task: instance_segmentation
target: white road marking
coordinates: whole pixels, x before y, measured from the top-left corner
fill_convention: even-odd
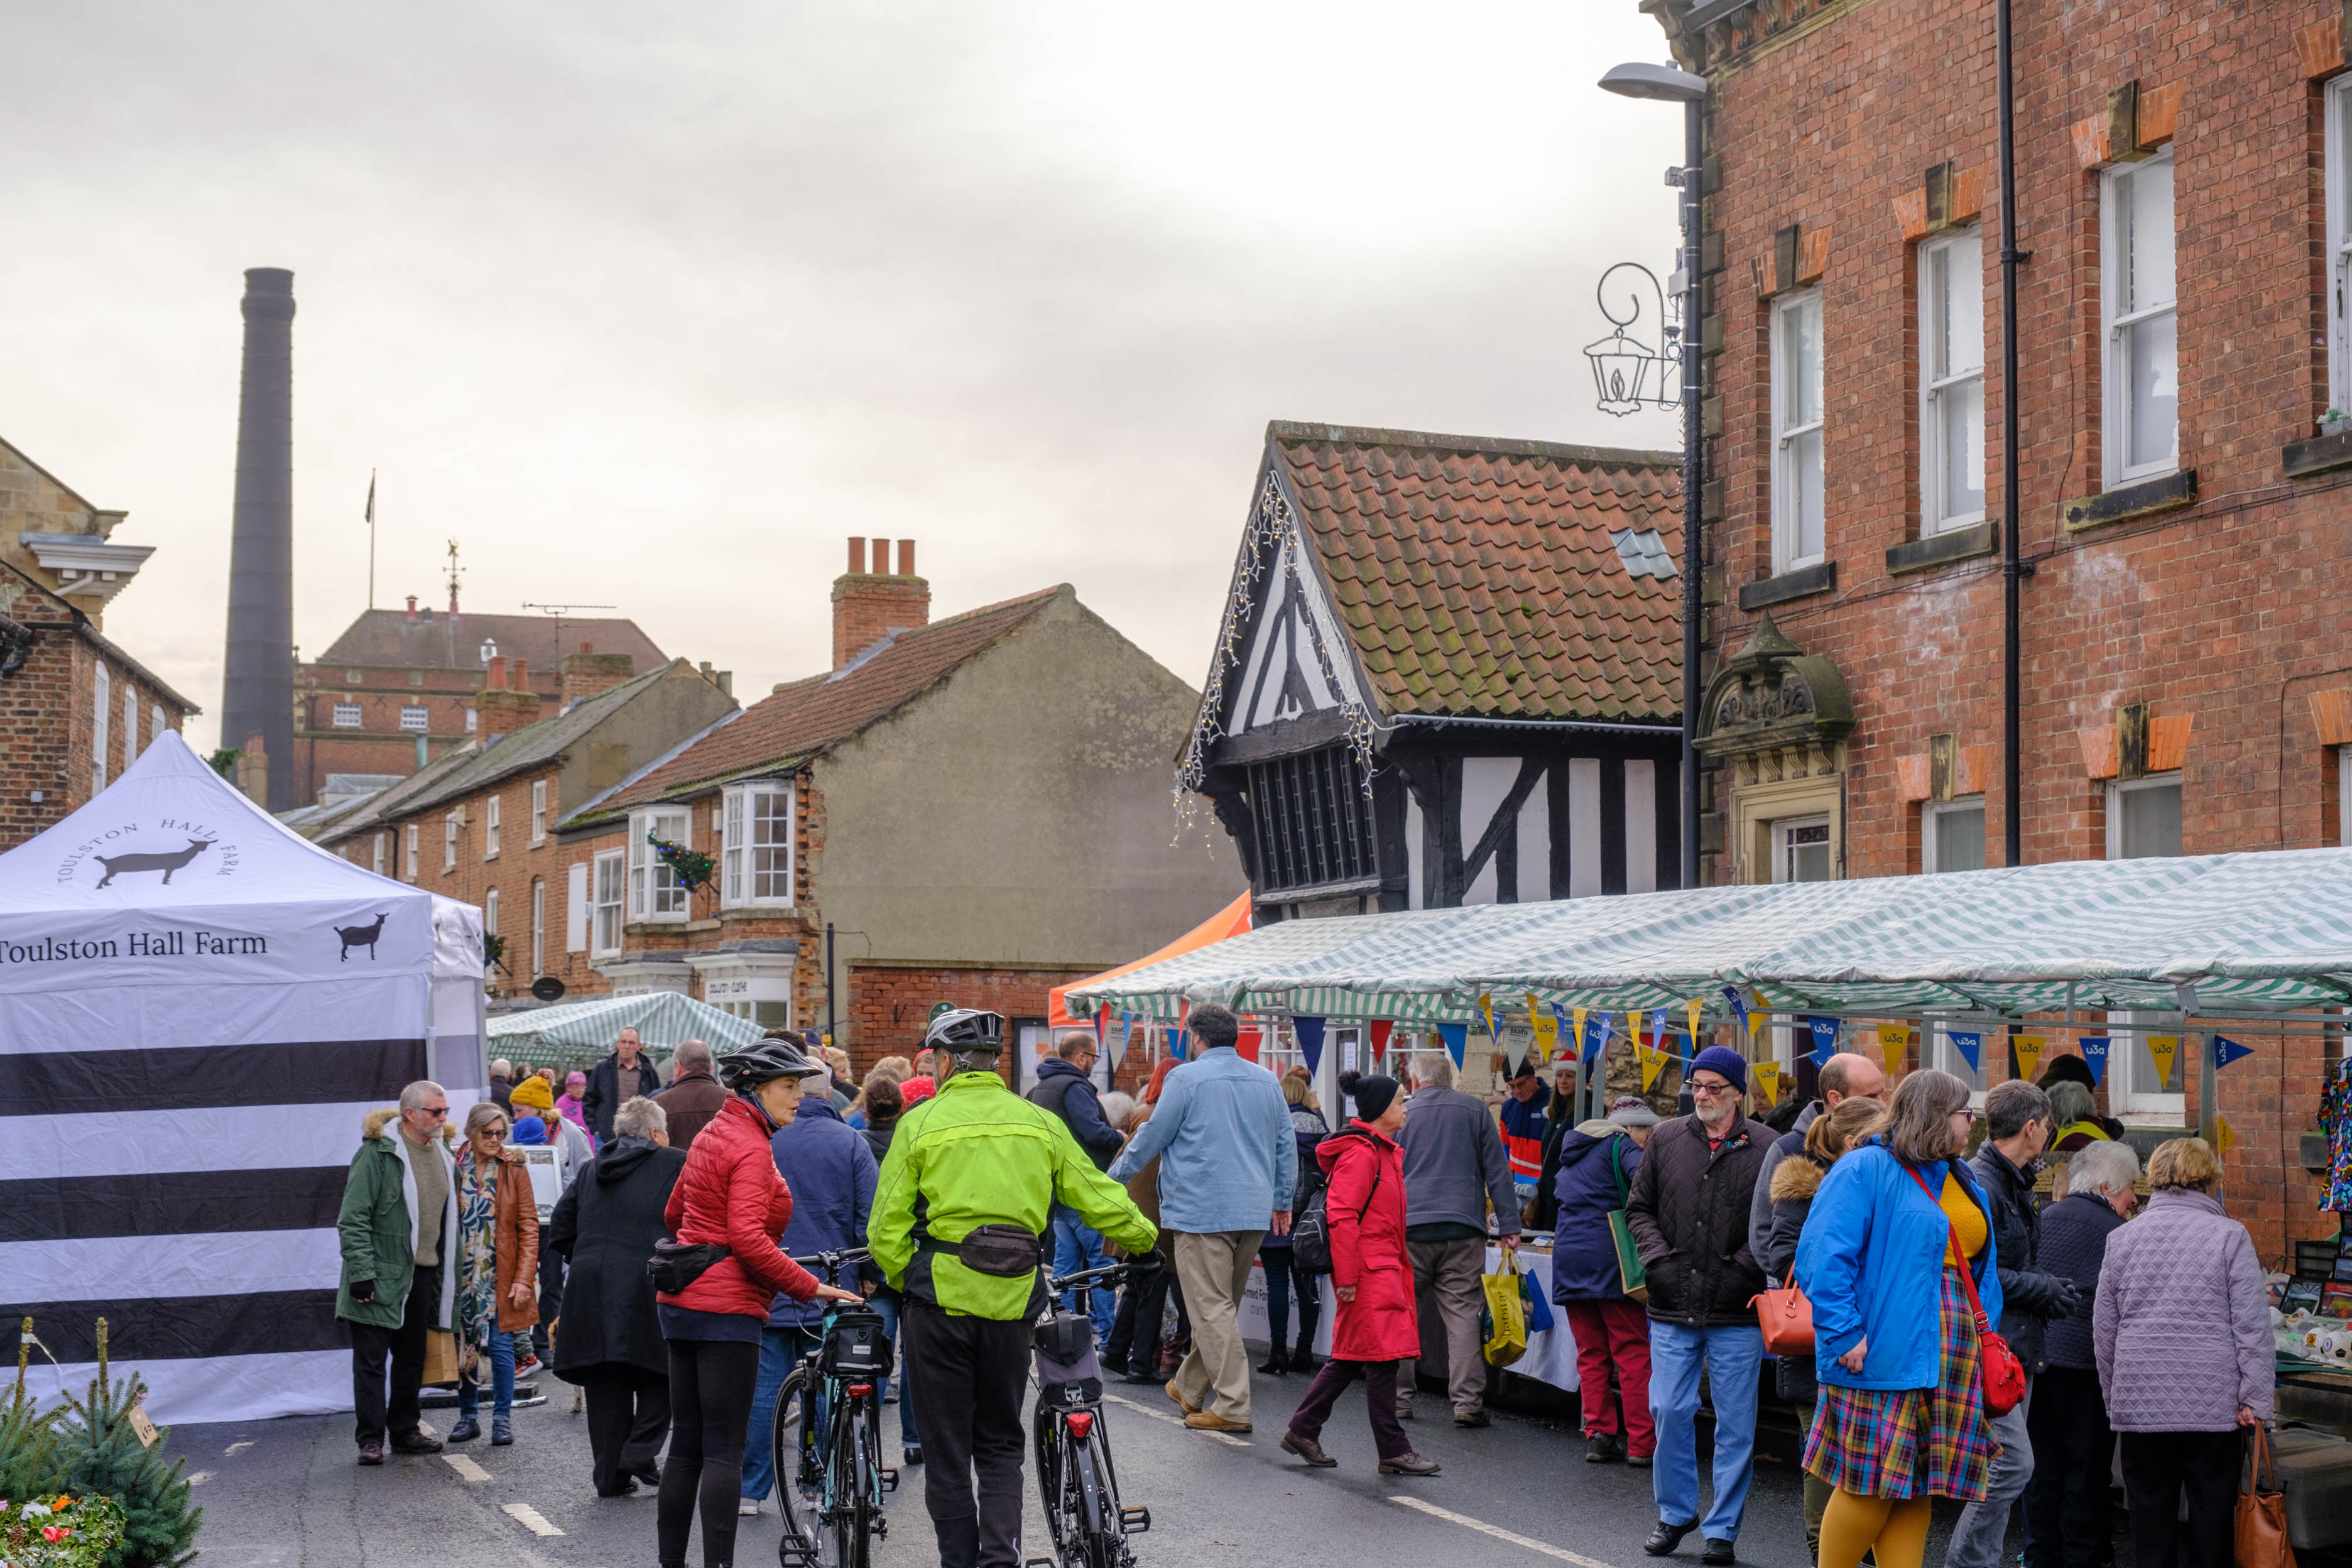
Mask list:
[[[502,1511],[513,1518],[536,1535],[543,1537],[562,1536],[565,1532],[547,1520],[530,1505],[522,1503],[509,1503],[502,1506]]]
[[[1392,1494],[1389,1500],[1392,1502],[1512,1543],[1534,1552],[1584,1568],[1612,1568],[1610,1564],[1498,1527],[1463,1514],[1441,1508],[1417,1498]]]
[[[1116,1394],[1106,1394],[1102,1396],[1106,1402],[1118,1404],[1150,1418],[1161,1420],[1189,1431],[1200,1430],[1187,1426],[1182,1417],[1155,1409]],[[1224,1432],[1208,1431],[1203,1434],[1226,1445],[1238,1447],[1247,1447],[1253,1445],[1245,1439]]]
[[[469,1457],[462,1454],[444,1454],[443,1458],[462,1479],[469,1482],[481,1482],[490,1480],[492,1477]]]
[[[224,1451],[225,1457],[233,1457],[242,1451],[254,1446],[253,1441],[240,1441],[229,1445]]]
[[[192,1487],[201,1485],[212,1479],[214,1472],[209,1470],[199,1470],[187,1477],[187,1484]]]

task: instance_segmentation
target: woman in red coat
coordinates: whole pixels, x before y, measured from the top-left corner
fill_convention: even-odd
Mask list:
[[[698,1501],[706,1568],[726,1568],[733,1562],[742,1452],[767,1320],[776,1294],[859,1302],[859,1295],[822,1284],[776,1245],[792,1218],[793,1198],[774,1162],[770,1139],[795,1118],[803,1078],[824,1073],[791,1039],[772,1035],[720,1062],[720,1076],[730,1097],[695,1139],[666,1206],[665,1223],[678,1244],[725,1247],[725,1254],[680,1291],[656,1294],[660,1327],[667,1342],[672,1427],[657,1501],[657,1559],[664,1568],[682,1568]]]
[[[1397,1364],[1419,1355],[1419,1335],[1413,1271],[1405,1248],[1406,1204],[1401,1152],[1393,1140],[1406,1115],[1406,1103],[1395,1079],[1351,1074],[1342,1076],[1341,1089],[1356,1101],[1357,1119],[1318,1146],[1317,1157],[1329,1182],[1324,1195],[1338,1306],[1330,1354],[1292,1418],[1280,1447],[1315,1467],[1336,1466],[1317,1440],[1343,1388],[1360,1375],[1364,1381],[1381,1475],[1435,1475],[1441,1466],[1414,1453],[1396,1414]]]

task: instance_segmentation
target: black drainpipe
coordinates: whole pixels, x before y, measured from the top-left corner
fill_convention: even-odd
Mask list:
[[[1692,100],[1685,102],[1685,146],[1683,187],[1683,235],[1682,389],[1684,405],[1682,506],[1685,543],[1683,595],[1683,691],[1680,886],[1688,889],[1699,886],[1700,775],[1696,743],[1703,689],[1701,667],[1703,467],[1701,404],[1704,393],[1700,279],[1702,249],[1703,103]]]
[[[2002,335],[2002,399],[2003,724],[2004,865],[2021,865],[2022,810],[2021,773],[2021,584],[2032,571],[2021,560],[2019,474],[2018,264],[2029,255],[2017,247],[2011,0],[1996,0],[1996,31]]]

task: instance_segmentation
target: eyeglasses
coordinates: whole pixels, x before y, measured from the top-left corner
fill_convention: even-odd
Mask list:
[[[449,1113],[448,1108],[446,1104],[440,1107],[425,1107],[419,1108],[429,1117],[436,1119],[446,1119]]]
[[[1689,1082],[1690,1090],[1695,1096],[1701,1095],[1713,1096],[1738,1092],[1728,1081],[1718,1080],[1710,1082],[1694,1079]]]

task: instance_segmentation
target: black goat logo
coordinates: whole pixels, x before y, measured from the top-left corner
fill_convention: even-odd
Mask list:
[[[204,850],[211,847],[214,841],[191,838],[184,849],[172,853],[138,853],[112,857],[92,856],[94,859],[106,868],[106,874],[97,885],[100,889],[108,886],[116,875],[128,872],[163,871],[163,885],[169,885],[173,872],[187,866]]]
[[[375,947],[386,920],[386,915],[381,911],[371,925],[334,928],[342,944],[338,962],[347,962],[349,952],[354,946],[365,946],[373,962],[375,956]]]

